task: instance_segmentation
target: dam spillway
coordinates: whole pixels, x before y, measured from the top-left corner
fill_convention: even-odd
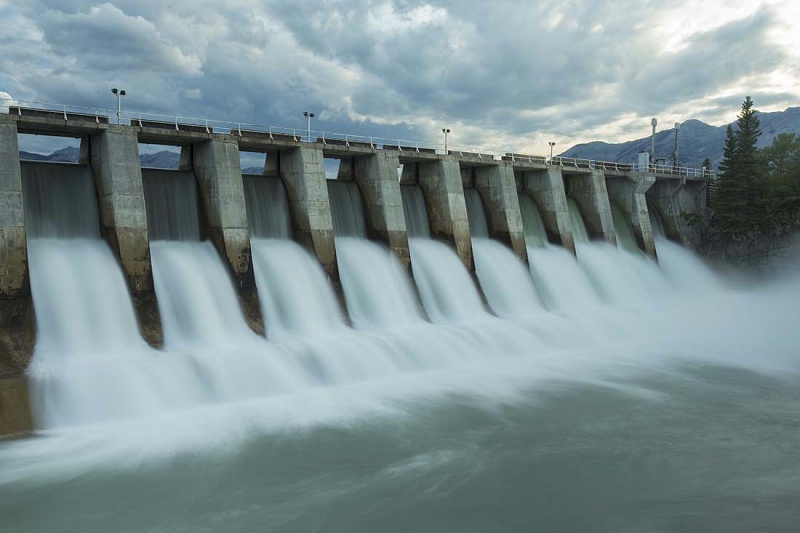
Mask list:
[[[435,358],[395,336],[373,346],[375,361],[352,355],[341,367],[310,339],[342,335],[352,337],[354,331],[421,329],[432,345],[464,343],[436,330],[435,325],[482,321],[494,325],[462,333],[482,347],[497,342],[517,350],[540,342],[497,333],[498,317],[539,316],[620,297],[621,283],[611,281],[621,269],[637,279],[635,293],[622,299],[636,301],[653,281],[646,256],[655,256],[648,206],[655,208],[665,236],[681,241],[680,211],[692,208],[676,186],[645,201],[646,194],[660,182],[651,175],[559,165],[541,160],[336,142],[322,139],[307,143],[293,137],[242,131],[221,134],[196,128],[168,128],[155,123],[120,125],[20,114],[0,117],[0,142],[14,149],[19,133],[79,135],[85,156],[77,166],[20,162],[16,150],[2,150],[3,195],[25,201],[10,204],[3,229],[2,292],[10,310],[27,309],[21,320],[3,319],[4,337],[23,341],[7,342],[0,369],[6,375],[28,374],[36,384],[38,364],[56,346],[68,353],[101,350],[80,346],[94,338],[108,352],[124,345],[150,357],[152,348],[169,352],[204,351],[209,347],[245,343],[249,350],[277,350],[269,343],[310,344],[302,357],[280,370],[241,358],[245,374],[268,370],[275,374],[275,390],[332,379],[345,380],[404,369],[436,367],[459,358],[448,348]],[[200,383],[168,406],[236,398],[236,370],[214,373],[215,362],[194,353],[197,377],[184,367],[181,374]],[[142,141],[181,146],[181,169],[171,171],[140,168],[137,148]],[[260,175],[242,175],[238,150],[266,153],[267,164]],[[44,425],[93,420],[90,411],[52,417],[39,412],[36,418]],[[589,240],[625,243],[626,253],[610,259]],[[340,160],[338,176],[325,176],[324,158]],[[269,393],[251,380],[246,395]],[[86,385],[76,381],[51,387],[62,391]],[[468,359],[479,358],[474,347],[462,351]],[[139,411],[130,405],[119,408],[129,417]],[[64,179],[78,184],[58,193]],[[578,211],[586,227],[570,221]],[[571,272],[569,283],[558,278],[564,270]],[[40,247],[43,235],[52,245]]]

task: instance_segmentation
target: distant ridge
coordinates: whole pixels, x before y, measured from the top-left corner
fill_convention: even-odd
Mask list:
[[[714,169],[722,159],[727,125],[719,126],[712,126],[698,120],[687,120],[681,124],[679,138],[679,158],[682,165],[699,168],[705,158],[709,158]],[[635,140],[614,144],[597,141],[577,145],[564,152],[561,156],[628,163],[635,162],[640,151],[650,151],[651,137],[647,136]],[[800,107],[791,107],[781,112],[759,113],[762,133],[757,146],[762,147],[770,145],[775,136],[781,133],[794,133],[800,136]],[[671,128],[656,132],[656,157],[671,160],[674,149],[675,131]]]
[[[66,147],[46,155],[24,151],[20,151],[19,154],[21,160],[56,162],[77,163],[79,159],[79,149],[76,147]],[[180,153],[164,150],[151,154],[140,154],[140,163],[143,168],[177,169],[179,165]]]

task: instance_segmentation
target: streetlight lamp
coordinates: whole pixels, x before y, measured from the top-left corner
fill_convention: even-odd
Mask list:
[[[553,150],[556,143],[552,141],[549,141],[548,143],[550,147],[550,160],[552,160],[553,156]]]
[[[445,154],[447,154],[448,150],[448,134],[452,131],[448,128],[443,128],[442,131],[444,135],[444,146]]]
[[[680,124],[676,121],[674,126],[675,132],[675,145],[673,157],[673,166],[677,167],[679,164],[679,138]]]
[[[307,141],[311,143],[311,119],[315,117],[315,113],[306,111],[305,110],[304,115],[307,119]]]
[[[121,90],[117,88],[112,88],[112,93],[116,96],[117,102],[117,124],[121,124],[121,97],[126,95],[126,90]]]
[[[655,139],[656,133],[657,119],[652,117],[651,122],[652,129],[651,142],[651,149],[650,158],[651,164],[655,164]]]

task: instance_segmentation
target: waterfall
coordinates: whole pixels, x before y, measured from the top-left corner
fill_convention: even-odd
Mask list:
[[[28,258],[31,288],[36,315],[37,338],[34,356],[28,371],[31,382],[31,398],[38,426],[47,428],[120,419],[158,411],[166,405],[177,405],[163,387],[164,362],[155,357],[141,337],[125,279],[115,257],[105,242],[100,239],[97,205],[91,169],[77,165],[25,162],[21,164],[28,242]],[[186,374],[176,374],[172,383],[184,382]]]
[[[165,240],[178,241],[197,241],[201,240],[198,206],[197,184],[193,173],[184,171],[149,169],[142,169],[142,174],[149,235],[151,241]]]
[[[401,188],[402,201],[408,238],[430,238],[430,226],[424,197],[421,188],[416,185],[402,185]]]
[[[414,270],[414,276],[424,308],[432,321],[442,323],[480,318],[486,314],[480,297],[469,274],[456,254],[444,244],[428,239],[408,239]]]
[[[504,245],[491,239],[473,238],[472,244],[476,273],[481,287],[491,309],[498,316],[504,318],[513,318],[540,313],[540,301],[536,293],[530,273],[514,253]]]
[[[640,254],[633,228],[626,214],[615,203],[611,202],[611,210],[616,239],[618,248],[634,254]]]
[[[288,204],[283,183],[280,178],[263,176],[243,175],[247,215],[250,232],[252,237],[263,239],[291,239],[291,223]]]
[[[572,312],[599,304],[596,292],[576,261],[574,255],[563,247],[550,245],[547,240],[543,222],[536,205],[526,194],[520,194],[520,203],[522,220],[526,238],[526,245],[530,270],[537,293],[547,309],[559,312]],[[580,216],[576,206],[570,209],[571,216]]]
[[[648,298],[661,293],[660,289],[662,284],[657,265],[651,260],[638,252],[634,255],[616,248],[605,242],[593,242],[589,241],[585,225],[577,203],[569,197],[568,202],[575,241],[578,262],[604,302],[630,309],[640,309],[648,305]]]
[[[525,193],[519,194],[519,200],[521,215],[525,237],[526,247],[531,248],[542,248],[546,246],[548,242],[545,226],[537,207],[531,198]]]
[[[349,314],[354,326],[359,329],[383,329],[416,323],[421,320],[418,304],[408,277],[390,251],[381,245],[361,239],[343,237],[336,240],[339,269]]]
[[[659,239],[666,239],[666,234],[663,223],[660,216],[658,212],[652,204],[648,204],[648,209],[649,217],[654,238]]]
[[[268,338],[278,341],[293,337],[310,337],[331,334],[344,328],[344,320],[335,295],[325,274],[317,260],[297,243],[288,240],[268,239],[252,239],[251,243],[256,281]]]
[[[474,238],[489,238],[488,223],[480,196],[477,190],[473,189],[465,189],[464,193],[470,230],[470,235]]]
[[[346,236],[366,238],[367,233],[363,213],[364,211],[359,189],[356,183],[352,181],[327,180],[328,189],[334,233],[337,237]]]

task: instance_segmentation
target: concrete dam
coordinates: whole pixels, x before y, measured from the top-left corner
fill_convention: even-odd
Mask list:
[[[644,159],[630,165],[511,154],[497,155],[290,135],[241,128],[219,133],[206,126],[135,120],[129,125],[110,124],[106,117],[11,108],[0,122],[0,434],[128,417],[210,401],[236,399],[307,385],[452,364],[458,357],[435,347],[446,342],[478,357],[481,350],[445,330],[445,324],[534,316],[538,327],[558,332],[553,316],[577,307],[628,296],[629,286],[650,284],[661,247],[692,247],[696,237],[686,215],[700,214],[706,206],[707,176],[659,169]],[[19,161],[19,134],[80,137],[79,163]],[[140,168],[139,143],[180,146],[180,166],[175,170]],[[399,327],[417,329],[376,346],[352,332],[393,330]],[[242,174],[240,152],[263,153],[265,163],[260,174]],[[237,346],[237,355],[223,361],[201,353]],[[285,364],[273,344],[297,351],[294,366]],[[325,176],[325,159],[339,160],[337,176]],[[512,342],[514,335],[498,334],[491,342]],[[187,394],[168,393],[177,387]]]

